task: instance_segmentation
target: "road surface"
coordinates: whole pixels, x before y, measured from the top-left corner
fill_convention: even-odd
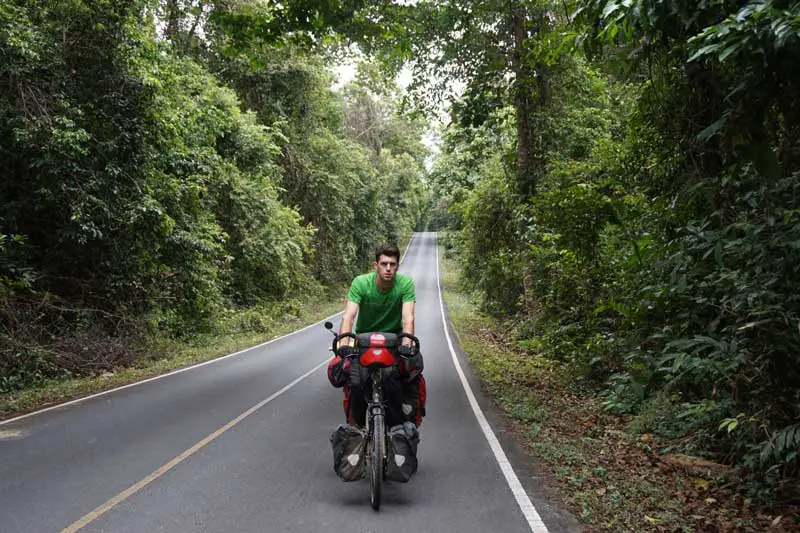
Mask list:
[[[94,531],[139,533],[156,531],[261,532],[441,532],[476,533],[577,531],[576,521],[547,502],[534,471],[502,426],[478,386],[452,334],[455,351],[451,351],[442,318],[435,233],[417,233],[400,269],[415,278],[417,295],[416,323],[425,358],[429,393],[427,415],[422,424],[418,474],[407,484],[386,484],[380,513],[370,509],[368,481],[344,483],[333,472],[329,435],[342,420],[341,391],[328,385],[325,366],[331,335],[319,324],[244,352],[156,379],[0,424],[0,532]],[[477,396],[471,404],[467,388]]]

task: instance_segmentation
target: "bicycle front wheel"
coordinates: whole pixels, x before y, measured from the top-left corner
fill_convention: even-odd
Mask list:
[[[380,507],[382,493],[383,473],[384,469],[383,467],[384,455],[383,451],[384,445],[384,420],[382,414],[377,414],[373,416],[372,424],[370,468],[370,492],[372,508],[377,511]]]

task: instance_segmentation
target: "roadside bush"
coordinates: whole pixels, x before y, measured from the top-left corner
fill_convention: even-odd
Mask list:
[[[481,172],[484,177],[463,204],[460,216],[463,222],[460,257],[466,280],[470,286],[485,295],[485,308],[494,314],[501,315],[513,313],[519,309],[524,291],[522,275],[523,267],[519,250],[517,227],[520,219],[515,203],[515,195],[497,157],[486,162]]]

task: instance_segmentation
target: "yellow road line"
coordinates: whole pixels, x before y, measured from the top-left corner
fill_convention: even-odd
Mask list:
[[[327,359],[267,398],[249,409],[200,441],[135,484],[110,499],[106,502],[62,530],[61,533],[73,533],[78,531],[151,483],[165,474],[211,442],[265,405],[278,397],[328,363]]]

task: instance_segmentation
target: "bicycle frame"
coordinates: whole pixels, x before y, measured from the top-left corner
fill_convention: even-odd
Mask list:
[[[372,384],[372,395],[367,407],[366,427],[367,431],[367,440],[366,447],[368,451],[366,455],[367,465],[370,477],[371,495],[371,506],[377,511],[380,506],[383,479],[385,467],[386,453],[386,446],[385,412],[383,404],[383,393],[381,383],[381,372],[379,368],[373,368],[370,372]]]
[[[380,371],[376,369],[371,370],[372,390],[372,397],[370,402],[368,402],[367,411],[369,415],[366,420],[368,434],[369,436],[369,431],[375,423],[374,420],[380,417],[380,422],[383,424],[385,420],[385,412],[383,404],[383,393],[380,381]],[[381,448],[382,454],[385,459],[385,438]]]

